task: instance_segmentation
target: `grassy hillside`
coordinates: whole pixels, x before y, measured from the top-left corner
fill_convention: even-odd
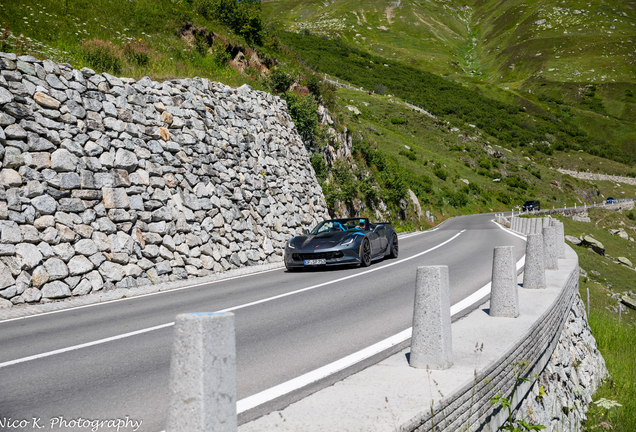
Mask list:
[[[636,98],[636,76],[634,42],[636,35],[635,2],[614,0],[599,2],[575,1],[565,5],[557,0],[537,2],[480,0],[467,2],[451,0],[443,2],[411,0],[383,2],[337,0],[332,2],[272,0],[263,3],[265,17],[275,26],[289,31],[340,40],[348,46],[458,81],[493,98],[514,103],[545,116],[567,117],[577,127],[595,139],[596,154],[602,154],[602,150],[612,148],[615,154],[636,154]]]

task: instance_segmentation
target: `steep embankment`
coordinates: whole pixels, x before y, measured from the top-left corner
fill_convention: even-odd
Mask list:
[[[0,226],[0,306],[80,295],[114,286],[125,287],[205,275],[245,265],[281,260],[285,241],[303,227],[328,216],[324,200],[302,142],[288,114],[284,100],[246,86],[234,89],[203,79],[186,79],[160,83],[146,78],[138,81],[95,73],[90,69],[74,70],[69,65],[0,53]]]

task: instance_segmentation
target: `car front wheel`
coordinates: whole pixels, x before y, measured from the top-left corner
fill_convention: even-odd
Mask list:
[[[368,267],[371,263],[371,250],[370,243],[368,239],[364,239],[362,246],[361,255],[361,261],[360,265],[363,267]]]
[[[393,259],[398,257],[399,251],[398,240],[397,235],[393,234],[391,240],[389,258],[393,258]]]

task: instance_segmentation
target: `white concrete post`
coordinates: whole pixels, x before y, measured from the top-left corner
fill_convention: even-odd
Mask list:
[[[557,253],[557,257],[560,259],[566,259],[565,252],[564,226],[562,221],[556,221],[555,224],[556,235]]]
[[[547,227],[543,229],[544,255],[545,270],[558,270],[558,256],[556,240],[556,236],[555,227]]]
[[[526,249],[526,253],[523,283],[523,288],[528,289],[540,289],[546,287],[545,274],[543,234],[530,234],[527,236]]]
[[[170,391],[167,417],[166,432],[237,432],[236,387],[236,357],[234,313],[189,313],[177,315],[176,320],[170,371]]]
[[[417,269],[416,285],[410,359],[410,366],[417,368],[444,369],[451,367],[453,363],[450,306],[449,279],[448,266],[422,266]]]
[[[491,285],[490,306],[489,315],[495,317],[509,317],[516,318],[519,314],[519,304],[517,278],[517,274],[514,256],[514,246],[500,246],[494,248],[493,255],[492,280]]]

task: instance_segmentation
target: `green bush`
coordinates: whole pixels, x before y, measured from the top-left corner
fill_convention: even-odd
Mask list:
[[[491,168],[491,164],[489,160],[485,158],[481,158],[479,161],[479,166],[487,170],[488,170]]]
[[[197,12],[206,18],[211,19],[215,19],[231,28],[237,34],[245,38],[246,41],[251,44],[261,45],[263,40],[263,32],[264,26],[261,13],[261,4],[259,0],[190,0],[189,1]]]
[[[403,125],[407,123],[407,121],[403,119],[394,117],[393,116],[390,120],[390,123],[394,125]]]
[[[272,92],[277,93],[284,93],[288,91],[293,82],[293,78],[286,68],[280,67],[276,67],[270,71],[268,79],[268,86]]]
[[[437,177],[444,181],[446,180],[448,176],[448,172],[444,170],[441,168],[436,168],[433,172]]]
[[[116,74],[121,73],[124,63],[124,54],[121,48],[109,41],[105,41],[98,39],[94,39],[83,42],[81,50],[83,56],[87,64],[98,71],[104,71]]]
[[[519,188],[525,190],[527,190],[529,186],[528,182],[521,178],[517,176],[510,176],[505,179],[505,184],[513,188]]]
[[[313,146],[316,137],[318,122],[317,107],[311,95],[303,96],[298,96],[291,93],[286,93],[285,98],[287,102],[289,113],[295,125],[297,130],[306,146]]]
[[[626,215],[627,218],[633,221],[634,220],[636,220],[636,212],[632,211],[633,212],[627,212]]]

